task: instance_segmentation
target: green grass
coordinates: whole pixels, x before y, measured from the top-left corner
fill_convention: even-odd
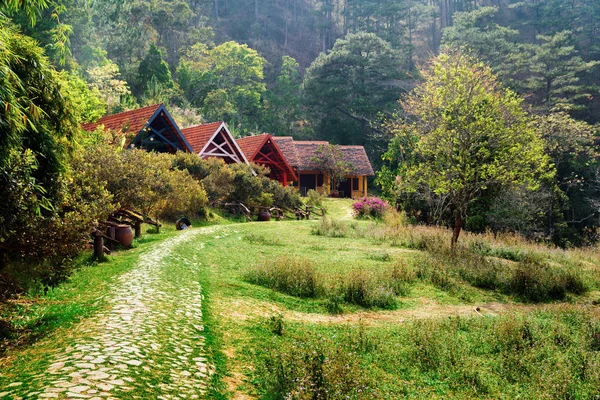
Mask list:
[[[180,249],[182,257],[198,257],[202,266],[199,278],[208,299],[203,304],[207,341],[216,370],[210,385],[211,398],[226,398],[236,392],[252,397],[281,398],[298,382],[324,384],[332,398],[476,398],[540,398],[587,398],[598,381],[598,372],[592,372],[600,351],[600,319],[591,302],[599,299],[598,271],[600,259],[593,251],[565,252],[519,241],[521,239],[464,235],[464,258],[447,254],[445,230],[350,220],[350,200],[325,200],[329,217],[345,227],[342,235],[330,235],[319,220],[232,224],[221,226],[216,234],[204,238],[201,251],[191,244]],[[145,236],[136,249],[119,254],[101,268],[83,266],[70,282],[54,291],[62,303],[83,311],[70,312],[57,320],[58,331],[68,333],[70,325],[102,306],[98,298],[112,279],[128,269],[139,251],[172,233]],[[393,307],[363,301],[353,295],[370,289],[350,285],[371,280],[393,291]],[[511,286],[510,274],[525,262],[537,263],[519,287]],[[34,352],[17,362],[23,370],[41,368]],[[546,285],[551,292],[557,285],[574,286],[558,298],[563,302],[544,296]],[[45,296],[40,296],[30,310],[18,314],[42,315]],[[570,271],[580,275],[586,290],[580,289],[564,271]],[[532,282],[542,282],[540,299],[530,296]],[[556,378],[556,386],[544,384],[545,375]],[[265,272],[256,279],[250,277],[257,271]],[[83,293],[94,287],[94,295]],[[314,285],[314,290],[306,290],[306,285]]]

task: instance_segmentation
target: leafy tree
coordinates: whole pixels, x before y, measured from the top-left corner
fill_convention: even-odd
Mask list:
[[[168,65],[164,60],[161,52],[154,42],[152,42],[146,55],[139,65],[138,74],[138,88],[145,88],[153,79],[159,84],[167,88],[172,88],[174,84]],[[143,89],[138,89],[140,94],[142,93]]]
[[[266,89],[263,70],[266,61],[254,50],[245,45],[230,41],[210,49],[202,45],[196,45],[191,48],[181,62],[177,72],[180,85],[189,100],[194,105],[203,109],[203,114],[210,119],[222,119],[235,125],[247,128],[257,124],[260,116],[262,96]]]
[[[320,145],[317,149],[311,161],[317,165],[319,170],[324,172],[329,176],[331,188],[337,191],[338,183],[345,179],[353,170],[353,164],[344,159],[345,157],[339,146],[329,144],[327,145]]]
[[[91,85],[89,86],[83,78],[73,72],[69,73],[63,72],[60,75],[64,86],[69,92],[69,97],[75,102],[73,111],[78,113],[77,120],[83,123],[94,122],[105,114],[107,109],[107,104],[103,99],[100,91]]]
[[[545,140],[545,149],[556,168],[556,175],[552,183],[554,194],[554,200],[551,205],[551,209],[547,211],[547,225],[555,243],[564,246],[573,243],[579,244],[591,238],[584,237],[600,225],[600,217],[597,199],[600,195],[597,172],[600,159],[596,144],[597,134],[592,126],[582,121],[573,120],[565,111],[558,111],[537,118],[537,125]],[[554,212],[554,208],[558,208],[558,213]]]
[[[312,113],[314,119],[317,123],[317,132],[320,137],[340,143],[366,145],[375,136],[372,125],[379,113],[391,107],[398,98],[402,90],[398,84],[400,62],[396,54],[387,42],[370,33],[350,34],[336,42],[332,50],[328,54],[321,53],[306,72],[304,83],[306,104]],[[344,121],[349,129],[339,130],[325,122],[334,119]]]
[[[302,92],[301,83],[301,79],[298,62],[293,58],[288,56],[283,56],[281,70],[279,75],[276,79],[273,89],[267,92],[266,97],[268,101],[267,119],[268,131],[280,134],[291,135],[294,131],[293,126],[301,117],[301,98]]]
[[[414,161],[407,167],[402,183],[404,190],[415,191],[423,187],[437,195],[444,195],[454,218],[454,229],[451,242],[454,247],[467,217],[470,205],[481,197],[489,187],[507,187],[521,183],[535,189],[540,175],[549,173],[549,161],[543,151],[543,142],[526,113],[521,109],[521,100],[511,91],[502,89],[490,68],[461,53],[451,54],[442,54],[433,60],[429,69],[423,72],[425,79],[401,105],[408,115],[400,127],[402,135],[414,136],[417,140],[414,149]]]
[[[123,107],[122,101],[126,98],[131,96],[131,92],[126,81],[120,79],[120,74],[118,65],[108,59],[101,65],[90,67],[86,72],[89,84],[92,90],[97,90],[100,96],[107,106],[107,110],[109,114],[121,111]]]
[[[94,187],[69,187],[69,183],[79,183],[78,177],[70,174],[68,159],[79,131],[78,118],[91,110],[80,111],[79,107],[84,107],[80,99],[72,97],[81,89],[85,93],[85,87],[79,80],[73,84],[65,74],[60,75],[51,66],[43,51],[33,39],[17,33],[16,28],[0,17],[0,103],[5,104],[0,109],[0,274],[4,275],[8,266],[24,271],[26,276],[41,280],[44,284],[52,285],[65,276],[70,260],[80,251],[85,243],[91,221],[101,212],[102,204],[94,202],[96,192]]]

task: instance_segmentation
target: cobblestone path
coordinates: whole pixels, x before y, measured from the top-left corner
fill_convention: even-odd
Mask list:
[[[205,357],[202,318],[202,295],[198,277],[200,252],[186,258],[178,254],[177,247],[193,240],[198,249],[203,248],[202,237],[214,233],[216,228],[191,229],[159,243],[140,255],[138,263],[131,271],[121,276],[109,292],[105,310],[93,317],[82,321],[76,329],[70,346],[57,351],[53,361],[46,371],[24,383],[15,382],[0,391],[0,399],[40,398],[141,399],[203,398],[211,368]]]

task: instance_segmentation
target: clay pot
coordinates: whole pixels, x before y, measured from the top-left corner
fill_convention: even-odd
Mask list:
[[[133,232],[130,225],[118,225],[115,229],[115,239],[119,242],[126,247],[131,247],[133,240]]]
[[[266,211],[261,211],[258,215],[258,221],[270,221],[271,217],[271,215],[269,211],[268,210]]]

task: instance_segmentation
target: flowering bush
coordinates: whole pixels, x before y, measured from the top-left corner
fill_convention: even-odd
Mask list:
[[[365,197],[360,200],[354,203],[353,206],[354,214],[356,218],[382,218],[384,213],[388,209],[389,205],[383,200],[377,197]]]

